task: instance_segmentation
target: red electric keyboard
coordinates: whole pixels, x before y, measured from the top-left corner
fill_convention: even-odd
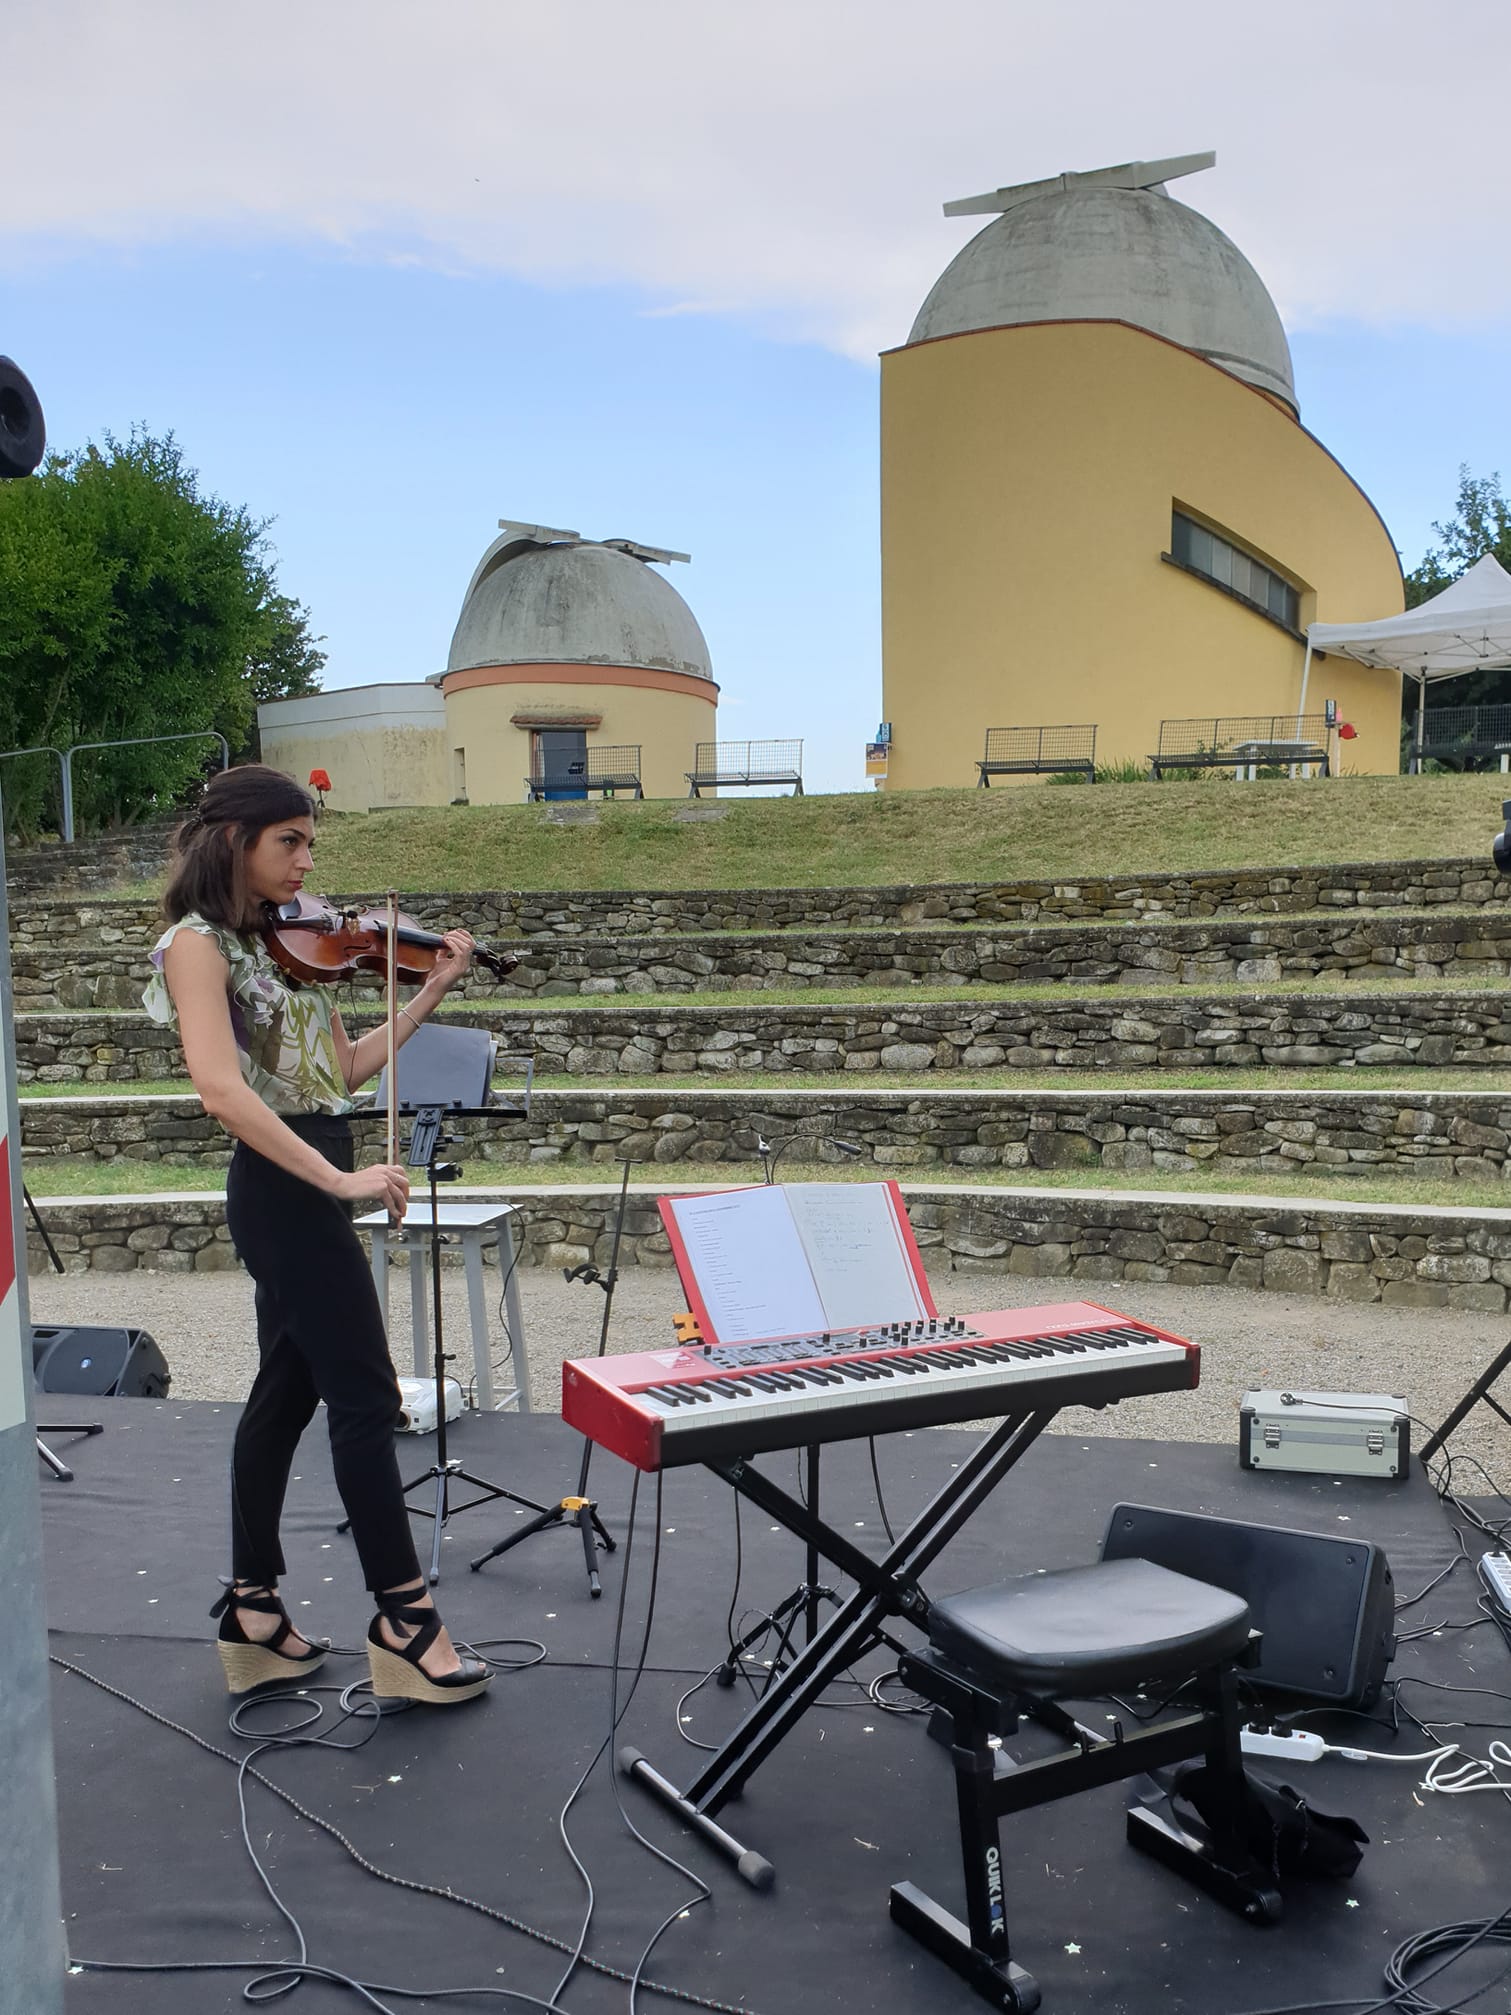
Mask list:
[[[1197,1386],[1200,1348],[1186,1340],[1084,1301],[1040,1307],[943,1317],[745,1344],[688,1347],[564,1362],[562,1414],[568,1425],[643,1470],[1064,1405],[1102,1405],[1136,1394]]]

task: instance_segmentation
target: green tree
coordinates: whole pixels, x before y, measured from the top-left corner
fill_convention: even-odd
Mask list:
[[[1434,522],[1432,529],[1438,543],[1426,553],[1417,567],[1405,574],[1405,598],[1408,609],[1431,599],[1488,552],[1511,572],[1511,506],[1505,498],[1499,472],[1478,478],[1462,463],[1453,514],[1446,522]],[[1435,708],[1511,703],[1511,670],[1470,671],[1457,678],[1432,682],[1431,705]],[[1414,724],[1418,687],[1409,679],[1403,683],[1403,733]]]
[[[135,429],[124,442],[110,436],[75,453],[50,456],[35,478],[0,486],[0,749],[114,740],[214,728],[241,754],[254,750],[257,701],[316,690],[324,659],[301,605],[279,592],[265,524],[204,491],[174,438]],[[79,828],[132,821],[176,804],[215,754],[209,740],[83,754],[73,766]],[[32,831],[56,813],[56,763],[35,759],[7,763],[1,773],[9,825]]]

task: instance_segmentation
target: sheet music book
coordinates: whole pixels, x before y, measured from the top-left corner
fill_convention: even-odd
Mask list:
[[[866,1184],[818,1183],[761,1186],[660,1200],[660,1209],[674,1248],[682,1280],[707,1342],[748,1342],[932,1316],[935,1311],[896,1182]]]

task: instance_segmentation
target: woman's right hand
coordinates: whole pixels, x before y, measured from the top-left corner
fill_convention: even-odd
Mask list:
[[[406,1170],[400,1165],[379,1164],[339,1173],[333,1193],[342,1202],[374,1202],[386,1209],[395,1218],[402,1219],[406,1212],[410,1189],[410,1181]]]

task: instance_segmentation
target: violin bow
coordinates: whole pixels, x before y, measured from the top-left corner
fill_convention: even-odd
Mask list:
[[[390,889],[387,899],[388,924],[386,946],[387,1031],[387,1160],[390,1165],[397,1164],[398,1138],[397,1022],[398,1018],[397,984],[398,893]],[[397,1226],[400,1221],[398,1215],[390,1208],[390,1227]]]

